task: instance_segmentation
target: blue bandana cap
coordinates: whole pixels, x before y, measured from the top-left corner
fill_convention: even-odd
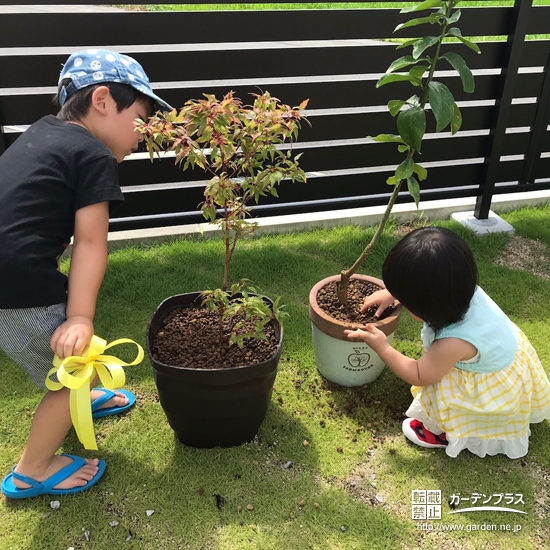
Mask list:
[[[171,111],[172,107],[153,92],[146,74],[141,65],[134,58],[106,49],[86,49],[72,54],[64,65],[59,78],[59,84],[65,79],[72,79],[71,83],[63,87],[59,93],[59,102],[61,107],[74,92],[91,85],[107,82],[116,82],[129,85],[153,100],[155,110],[166,111]]]

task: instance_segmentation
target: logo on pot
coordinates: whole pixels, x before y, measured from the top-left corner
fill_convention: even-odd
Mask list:
[[[370,363],[371,357],[369,353],[363,350],[367,348],[354,348],[354,352],[348,356],[348,366],[343,367],[348,370],[352,370],[356,371],[361,370],[365,370],[373,366]]]

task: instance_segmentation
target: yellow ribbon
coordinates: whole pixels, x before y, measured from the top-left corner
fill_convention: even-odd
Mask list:
[[[125,377],[123,366],[133,366],[138,364],[143,360],[144,354],[143,348],[131,339],[124,338],[116,340],[110,343],[94,335],[91,340],[89,346],[82,356],[67,356],[62,362],[56,354],[53,361],[54,366],[48,373],[45,384],[49,390],[56,391],[64,387],[70,388],[70,413],[73,425],[80,441],[86,449],[98,450],[93,427],[90,396],[90,383],[97,373],[103,386],[109,390],[113,390],[124,385]],[[114,356],[103,354],[105,350],[123,343],[136,344],[138,352],[134,361],[127,363]],[[49,379],[53,374],[57,374],[58,382]]]

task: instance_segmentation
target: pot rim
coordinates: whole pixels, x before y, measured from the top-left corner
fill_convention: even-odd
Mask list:
[[[179,298],[186,297],[191,297],[190,303],[195,301],[204,291],[191,292],[172,295],[166,298],[158,305],[149,321],[146,332],[146,350],[153,368],[157,370],[169,369],[172,370],[176,369],[183,371],[198,373],[215,373],[232,372],[254,368],[260,368],[266,365],[282,354],[283,331],[284,332],[282,324],[274,318],[272,322],[279,326],[280,332],[278,344],[274,354],[262,362],[231,367],[227,367],[207,369],[199,369],[168,364],[154,359],[150,347],[150,336],[151,326],[164,305]],[[185,307],[181,304],[173,304],[175,306],[162,313],[164,318],[170,311],[179,307]],[[271,303],[274,303],[269,297],[262,295],[258,295],[265,298]]]
[[[320,289],[330,283],[340,279],[341,275],[334,275],[325,278],[316,283],[311,290],[309,296],[309,306],[310,317],[312,321],[318,328],[322,330],[323,326],[330,325],[337,327],[343,331],[345,329],[364,329],[366,324],[345,322],[334,318],[321,309],[317,301],[317,296]],[[402,312],[402,306],[400,303],[394,310],[392,314],[385,318],[372,324],[381,330],[388,334],[387,330],[393,327],[392,333],[396,327]],[[383,281],[378,278],[361,274],[353,274],[350,279],[357,279],[373,283],[385,289]]]

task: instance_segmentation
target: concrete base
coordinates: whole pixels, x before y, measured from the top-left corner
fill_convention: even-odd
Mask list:
[[[491,233],[500,233],[504,232],[513,234],[516,230],[512,226],[491,210],[487,219],[477,219],[474,215],[474,211],[466,211],[464,212],[456,212],[451,214],[451,218],[468,228],[478,235],[485,235]]]

